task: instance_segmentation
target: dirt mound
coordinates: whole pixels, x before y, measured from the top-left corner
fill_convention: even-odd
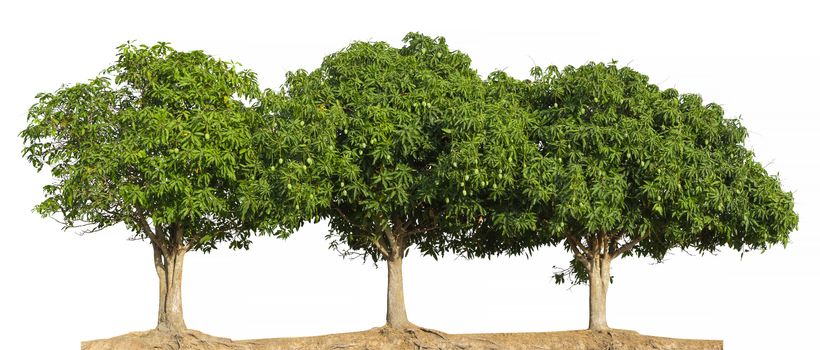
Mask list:
[[[604,332],[590,331],[577,331],[530,333],[460,334],[448,334],[424,328],[415,328],[403,330],[382,327],[361,332],[347,333],[310,337],[265,339],[234,341],[229,339],[210,336],[196,331],[188,331],[182,334],[173,334],[159,331],[135,332],[109,339],[82,342],[81,350],[268,350],[306,350],[310,349],[345,350],[483,350],[532,349],[555,350],[723,350],[723,341],[677,339],[647,336],[641,335],[634,331],[612,330]]]
[[[81,342],[81,350],[178,350],[182,349],[201,350],[249,350],[256,349],[240,342],[235,342],[230,339],[211,336],[194,330],[189,330],[181,334],[167,332],[155,330],[140,332],[134,332],[108,339],[97,340]]]

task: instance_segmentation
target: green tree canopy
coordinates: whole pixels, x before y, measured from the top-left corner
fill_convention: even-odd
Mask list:
[[[693,94],[680,94],[673,89],[662,90],[648,81],[648,77],[627,67],[619,68],[613,64],[592,63],[579,67],[533,69],[534,82],[510,82],[510,93],[518,95],[533,115],[533,122],[526,125],[530,143],[538,148],[539,156],[522,158],[519,185],[511,187],[510,202],[493,202],[502,214],[511,211],[521,217],[535,217],[535,229],[504,230],[494,217],[460,244],[469,255],[485,256],[499,253],[518,254],[542,245],[562,244],[574,257],[569,269],[556,274],[556,282],[562,282],[569,277],[574,283],[590,283],[590,329],[606,329],[605,296],[611,279],[609,269],[611,259],[621,256],[647,256],[660,261],[672,248],[693,249],[699,252],[713,252],[724,245],[736,250],[765,249],[774,244],[786,244],[798,221],[791,193],[783,191],[777,177],[769,175],[744,145],[747,132],[738,119],[726,119],[719,104],[704,104],[700,96]],[[541,181],[532,179],[527,162],[545,165],[539,170]],[[531,203],[522,209],[521,203]]]
[[[507,119],[490,117],[505,112],[504,106],[486,103],[487,88],[464,53],[450,50],[444,39],[410,33],[404,38],[405,46],[397,49],[384,42],[356,42],[344,49],[325,58],[320,68],[310,72],[302,70],[289,73],[283,94],[289,98],[281,104],[280,112],[287,120],[282,128],[302,137],[276,152],[284,154],[290,149],[303,149],[286,165],[289,190],[294,201],[307,205],[329,219],[331,245],[349,254],[359,254],[377,261],[386,260],[388,264],[388,298],[387,325],[401,328],[410,327],[404,306],[401,272],[401,261],[411,247],[416,246],[425,254],[437,256],[447,249],[450,234],[472,227],[482,216],[483,209],[479,200],[496,181],[497,170],[485,166],[480,157],[490,150],[504,145],[485,134],[488,124],[506,123]],[[493,157],[508,157],[498,152]],[[510,140],[506,135],[498,140]]]
[[[253,135],[261,120],[251,105],[260,95],[254,72],[237,69],[237,64],[216,59],[200,51],[179,52],[162,42],[151,47],[129,43],[119,47],[116,63],[88,82],[63,87],[52,93],[41,93],[29,112],[27,128],[21,132],[24,143],[23,154],[38,171],[47,166],[55,181],[44,187],[45,199],[35,210],[44,216],[53,215],[67,228],[82,228],[91,233],[122,222],[138,239],[149,239],[153,247],[160,288],[158,329],[185,330],[181,301],[181,273],[184,254],[191,249],[210,250],[219,242],[228,241],[234,247],[247,247],[249,235],[261,224],[258,213],[270,214],[272,201],[257,153]]]

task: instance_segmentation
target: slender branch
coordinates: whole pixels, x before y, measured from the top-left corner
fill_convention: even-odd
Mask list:
[[[591,259],[593,255],[590,251],[577,240],[574,236],[568,235],[567,238],[571,243],[571,246],[574,246],[576,250],[580,249],[588,259]]]
[[[412,224],[410,219],[408,218],[406,216],[399,227],[405,232],[407,231]]]
[[[569,241],[567,245],[571,248],[574,253],[575,257],[581,261],[585,266],[588,266],[589,262],[589,260],[587,256],[579,250],[579,248],[574,244],[570,242]]]
[[[84,222],[81,224],[76,225],[67,221],[58,219],[58,218],[53,215],[50,215],[49,218],[50,218],[54,221],[64,226],[64,230],[70,228],[78,228],[95,225],[95,223],[89,222]]]
[[[626,232],[622,231],[610,237],[607,250],[609,255],[612,256],[612,255],[617,247],[617,243],[624,235],[625,233]]]
[[[380,241],[383,239],[383,235],[381,235],[377,238],[372,240],[373,245],[377,248],[378,251],[382,254],[385,259],[389,258],[389,253],[382,242]]]
[[[385,246],[390,244],[390,242],[384,242],[386,234],[384,232],[371,241],[373,245],[384,257],[386,259],[390,257],[390,253]],[[333,208],[342,218],[346,222],[351,226],[365,232],[369,232],[371,231],[364,228],[364,227],[353,222],[350,219],[339,207],[334,205]]]
[[[196,240],[190,240],[185,244],[184,245],[184,251],[187,252],[191,251],[191,250],[200,243]]]
[[[434,223],[434,225],[422,228],[417,228],[412,230],[406,231],[404,232],[405,237],[409,237],[415,234],[422,233],[438,229],[438,225]]]
[[[106,228],[104,227],[95,227],[93,228],[81,230],[82,231],[78,234],[81,236],[84,235],[98,232]]]
[[[341,217],[350,225],[363,231],[367,232],[368,230],[361,226],[352,222],[346,214],[338,207],[333,205],[333,209],[340,214]]]
[[[421,227],[417,226],[411,230],[405,230],[404,234],[406,238],[415,234],[422,233],[434,230],[439,228],[438,216],[432,214],[432,212],[429,212],[432,220],[432,224],[425,227]],[[478,224],[483,221],[483,216],[478,219]]]
[[[403,225],[407,224],[407,221],[403,221],[398,218],[398,214],[395,213],[390,216],[389,221],[393,230],[399,229],[399,230],[403,229]]]
[[[649,236],[649,235],[650,234],[646,233],[642,236],[637,238],[633,238],[630,242],[626,243],[617,249],[616,249],[612,255],[612,259],[619,256],[625,252],[630,250],[631,249],[643,240]]]
[[[610,239],[613,241],[617,241],[624,237],[625,233],[625,231],[622,231],[617,234],[611,237]]]
[[[144,233],[147,235],[154,245],[158,246],[162,253],[166,258],[171,256],[165,241],[160,239],[160,238],[156,233],[152,231],[150,226],[147,221],[142,212],[139,208],[135,208],[134,218],[136,222],[140,227]]]

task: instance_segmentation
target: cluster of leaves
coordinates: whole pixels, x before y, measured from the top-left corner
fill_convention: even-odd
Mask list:
[[[38,170],[49,164],[55,182],[44,187],[46,199],[35,208],[42,215],[59,214],[66,228],[82,226],[94,231],[122,222],[140,238],[163,232],[183,232],[182,244],[190,248],[211,249],[219,241],[231,241],[236,246],[247,247],[249,234],[253,231],[252,216],[271,211],[268,184],[260,174],[264,169],[259,161],[254,136],[262,120],[251,104],[260,96],[255,73],[238,69],[236,64],[216,59],[200,51],[177,52],[165,43],[149,46],[120,45],[117,62],[89,82],[61,88],[55,92],[37,95],[38,101],[29,111],[29,125],[21,134],[25,142],[24,155]]]

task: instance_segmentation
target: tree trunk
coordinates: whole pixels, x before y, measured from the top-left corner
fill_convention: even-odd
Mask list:
[[[609,329],[606,319],[606,296],[610,282],[610,266],[611,258],[607,255],[604,256],[598,255],[590,260],[589,277],[589,330],[605,330]]]
[[[157,329],[166,331],[177,332],[183,331],[187,329],[183,316],[181,285],[182,280],[183,262],[186,249],[174,248],[170,249],[171,256],[167,257],[162,254],[161,250],[154,246],[154,253],[155,266],[159,281],[159,303]]]
[[[403,287],[402,266],[402,261],[403,255],[400,253],[392,256],[387,259],[388,273],[387,311],[386,320],[386,325],[395,328],[403,329],[412,327],[412,325],[408,320],[405,307]]]

